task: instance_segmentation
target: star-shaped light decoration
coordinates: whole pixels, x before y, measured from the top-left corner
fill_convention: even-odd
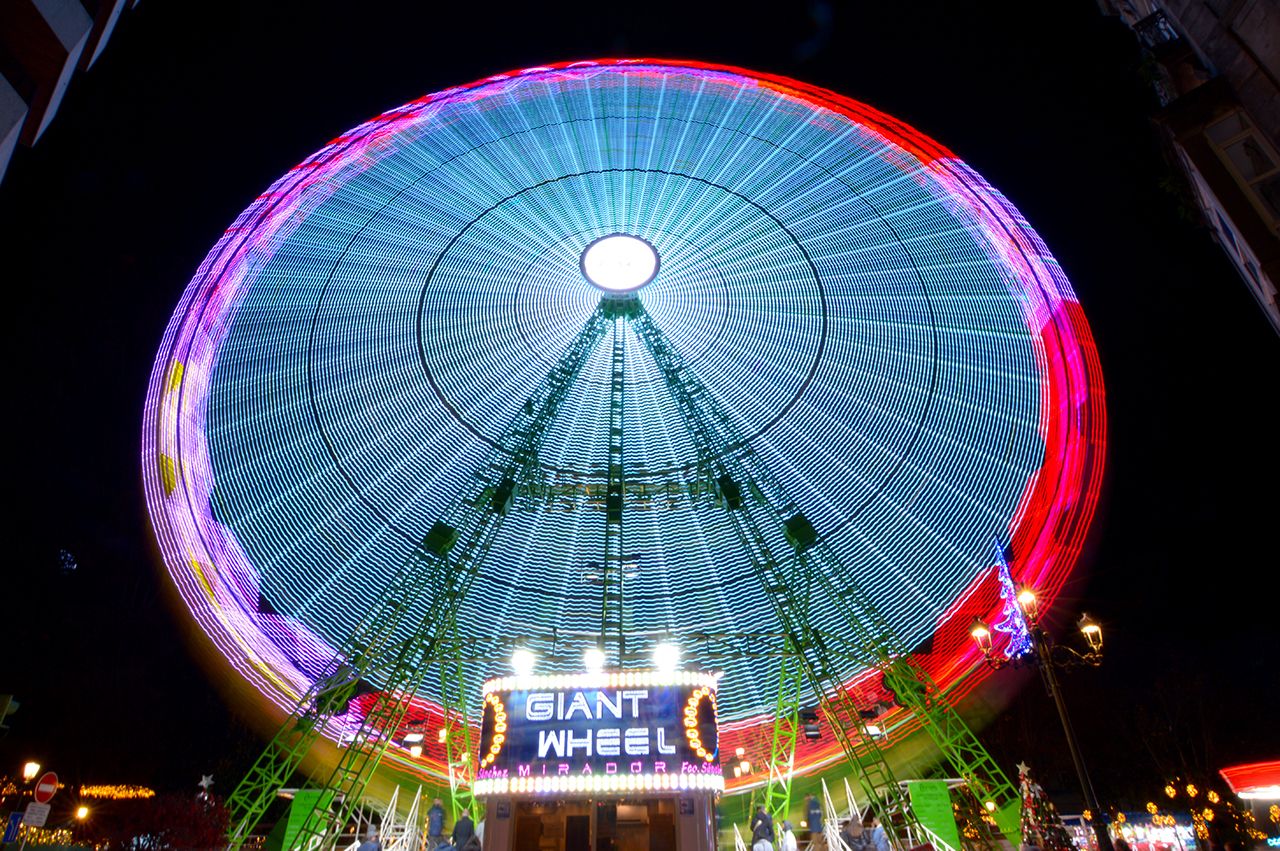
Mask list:
[[[208,794],[209,789],[214,783],[212,775],[202,775],[202,778],[198,785],[200,786],[205,794]]]
[[[1029,771],[1029,766],[1023,762],[1019,762],[1016,767],[1017,767],[1020,776],[1026,775]]]

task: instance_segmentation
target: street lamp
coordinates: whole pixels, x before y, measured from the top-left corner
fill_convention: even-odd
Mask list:
[[[1054,702],[1060,718],[1088,811],[1102,814],[1069,718],[1056,671],[1081,665],[1097,666],[1101,664],[1103,641],[1101,626],[1084,613],[1076,625],[1089,649],[1082,653],[1072,648],[1057,644],[1041,625],[1038,596],[1029,586],[1019,586],[1014,597],[1025,619],[1034,653],[1024,657],[1010,657],[993,652],[990,627],[980,619],[975,618],[970,632],[989,666],[997,670],[1009,665],[1033,664],[1038,667],[1048,691]],[[1100,815],[1091,822],[1101,851],[1115,851],[1106,827]]]
[[[1096,622],[1091,619],[1087,613],[1083,613],[1077,625],[1089,646],[1091,652],[1095,654],[1101,654],[1103,641],[1101,626]]]
[[[29,782],[33,781],[40,771],[41,767],[39,763],[32,761],[24,763],[22,775],[25,782]]]

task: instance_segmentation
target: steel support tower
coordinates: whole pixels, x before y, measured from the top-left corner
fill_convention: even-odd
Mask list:
[[[697,448],[699,460],[718,485],[721,502],[782,627],[804,678],[821,705],[826,724],[841,746],[871,806],[885,825],[900,824],[904,832],[890,831],[896,845],[902,846],[906,835],[923,836],[881,746],[869,732],[858,702],[845,686],[836,663],[840,655],[809,616],[808,600],[814,596],[837,605],[844,627],[853,638],[855,657],[862,665],[880,670],[900,705],[914,714],[952,768],[987,811],[1009,813],[1020,800],[1016,789],[924,669],[915,660],[875,606],[741,434],[727,414],[638,302],[628,318],[653,358]],[[767,806],[789,806],[790,772],[780,770],[794,758],[795,728],[777,721],[773,740]],[[781,809],[771,812],[777,824],[787,813]]]
[[[380,687],[359,726],[346,742],[337,766],[321,784],[338,807],[318,806],[308,814],[293,847],[304,849],[320,848],[335,837],[359,805],[369,781],[398,728],[432,661],[441,662],[445,706],[446,756],[450,762],[470,761],[470,732],[462,706],[463,692],[455,618],[496,532],[513,505],[518,486],[535,478],[538,450],[584,364],[607,330],[610,321],[603,308],[595,310],[560,359],[535,389],[447,509],[391,580],[376,604],[341,645],[326,676],[319,677],[299,698],[289,717],[227,801],[230,812],[229,850],[241,849],[264,812],[322,734],[339,726],[334,719],[346,713],[361,681],[376,682]],[[450,766],[454,813],[471,806],[468,777],[454,783]]]

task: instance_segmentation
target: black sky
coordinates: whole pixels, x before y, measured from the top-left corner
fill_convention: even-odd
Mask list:
[[[36,149],[18,151],[0,188],[0,274],[8,307],[6,436],[10,454],[3,690],[23,701],[8,738],[0,740],[0,773],[35,757],[75,782],[130,782],[185,789],[212,770],[225,794],[257,742],[199,670],[163,597],[139,487],[139,433],[146,378],[165,323],[200,260],[238,213],[279,175],[345,129],[416,96],[500,71],[557,60],[619,55],[694,58],[785,74],[837,90],[898,116],[951,148],[1014,201],[1062,262],[1093,326],[1106,376],[1110,424],[1107,484],[1084,573],[1062,597],[1063,624],[1085,609],[1105,622],[1108,646],[1105,668],[1072,675],[1066,686],[1103,796],[1140,796],[1181,760],[1201,769],[1280,754],[1280,642],[1275,493],[1280,478],[1275,419],[1280,342],[1204,228],[1183,216],[1175,172],[1162,156],[1133,35],[1089,3],[971,2],[904,6],[635,4],[403,4],[249,3],[145,3],[125,15],[96,68],[77,76],[53,125]],[[1029,681],[988,735],[998,756],[1040,764],[1047,787],[1069,794],[1072,780],[1041,688]],[[59,549],[73,553],[79,569],[60,571]]]

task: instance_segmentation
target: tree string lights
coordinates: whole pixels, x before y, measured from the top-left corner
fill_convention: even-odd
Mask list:
[[[1041,785],[1031,778],[1029,768],[1024,764],[1019,764],[1019,781],[1022,797],[1021,820],[1021,835],[1023,844],[1051,851],[1074,851],[1075,846],[1058,812]]]
[[[107,800],[124,800],[152,798],[156,794],[154,790],[144,786],[115,784],[98,784],[96,785],[84,785],[79,788],[79,793],[82,798],[91,798]]]

